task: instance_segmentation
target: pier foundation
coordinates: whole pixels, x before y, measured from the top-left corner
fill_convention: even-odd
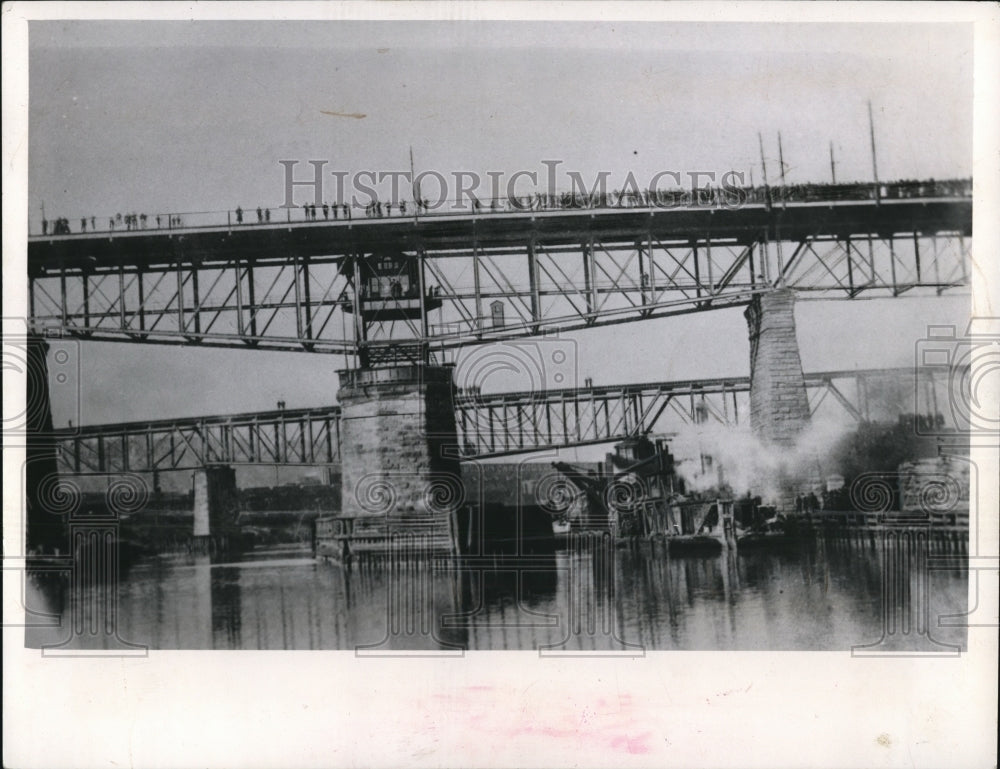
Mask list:
[[[810,421],[810,412],[797,340],[794,313],[794,290],[785,288],[756,296],[745,311],[750,341],[750,391],[751,427],[754,434],[765,446],[790,453],[795,447],[797,440]],[[776,482],[778,489],[777,498],[773,500],[779,513],[787,514],[795,512],[795,498],[807,484],[789,468],[784,468]]]
[[[210,550],[214,541],[216,546],[223,544],[232,532],[235,516],[238,506],[235,469],[225,465],[210,465],[194,471],[194,514],[193,543],[195,551],[206,552]]]
[[[379,368],[365,368],[341,371],[338,398],[341,410],[342,472],[342,517],[353,520],[354,548],[386,549],[387,539],[397,535],[418,536],[422,545],[436,551],[454,552],[457,545],[455,513],[463,501],[464,491],[457,451],[458,444],[453,402],[453,376],[451,367],[410,364]]]

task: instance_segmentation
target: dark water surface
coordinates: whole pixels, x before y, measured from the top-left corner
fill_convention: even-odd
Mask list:
[[[155,649],[352,649],[374,654],[403,650],[541,650],[559,652],[670,650],[839,650],[872,643],[875,651],[909,650],[948,652],[967,643],[962,621],[967,605],[967,572],[958,567],[965,559],[964,548],[952,541],[891,544],[866,538],[800,540],[783,547],[704,555],[674,555],[660,542],[620,547],[566,546],[553,555],[498,564],[488,560],[356,564],[351,568],[314,560],[308,550],[296,547],[266,547],[235,557],[180,555],[152,557],[136,562],[120,577],[117,592],[102,584],[73,589],[71,580],[28,580],[28,607],[60,616],[59,626],[28,628],[26,645],[79,649],[116,649],[127,643]]]

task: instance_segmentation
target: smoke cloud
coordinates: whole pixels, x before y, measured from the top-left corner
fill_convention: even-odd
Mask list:
[[[834,459],[834,449],[855,427],[833,419],[811,420],[792,446],[779,446],[763,442],[752,434],[749,426],[733,427],[714,422],[686,426],[671,441],[671,451],[675,459],[678,474],[682,477],[689,492],[703,492],[725,483],[737,497],[749,493],[761,496],[764,502],[773,501],[779,496],[782,484],[792,480],[820,487],[828,476],[841,472]]]

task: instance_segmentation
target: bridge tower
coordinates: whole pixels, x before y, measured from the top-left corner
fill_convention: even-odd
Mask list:
[[[771,447],[792,459],[798,437],[809,424],[810,412],[797,338],[794,314],[795,294],[791,288],[782,288],[755,296],[745,311],[750,340],[750,388],[751,428],[756,437],[767,447]],[[786,514],[795,511],[794,498],[801,491],[802,482],[783,471],[779,483],[778,498],[774,500],[779,512]]]
[[[340,372],[342,505],[340,516],[350,520],[357,550],[369,533],[374,548],[388,547],[387,537],[419,535],[423,544],[437,552],[455,552],[457,545],[455,513],[463,495],[453,397],[453,367],[432,364],[425,342],[380,347],[368,343],[368,330],[387,321],[400,321],[419,327],[424,339],[428,332],[427,311],[440,306],[440,300],[425,287],[422,258],[401,253],[376,253],[354,258],[353,277],[355,296],[349,311],[354,315],[360,367]]]

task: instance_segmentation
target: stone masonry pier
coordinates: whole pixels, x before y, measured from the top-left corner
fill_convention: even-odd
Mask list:
[[[382,368],[366,368],[341,371],[338,399],[341,406],[342,474],[342,517],[354,520],[354,532],[368,531],[375,540],[386,535],[413,532],[429,538],[434,549],[455,549],[455,515],[464,495],[457,452],[457,437],[453,400],[452,368],[426,365],[401,365]]]
[[[755,297],[745,312],[750,340],[750,392],[751,426],[753,433],[763,444],[788,453],[790,459],[798,438],[809,423],[810,412],[796,334],[794,311],[795,294],[792,289],[784,288]],[[795,511],[794,498],[802,491],[804,479],[796,478],[783,469],[779,478],[773,479],[779,490],[777,499],[772,500],[780,513],[788,514]]]

